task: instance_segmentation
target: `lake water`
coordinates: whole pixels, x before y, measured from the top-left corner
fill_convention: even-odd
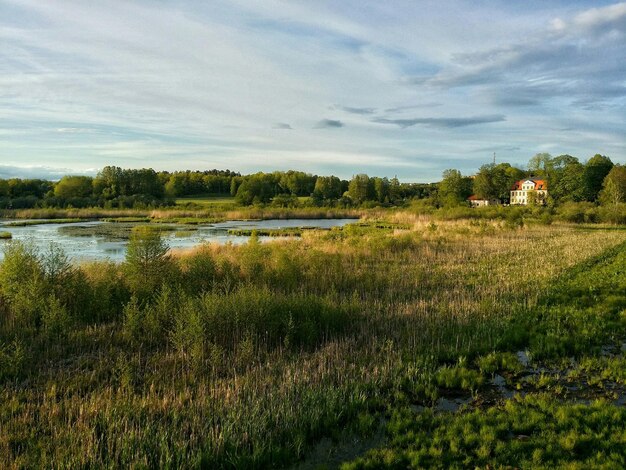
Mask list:
[[[0,232],[10,232],[15,240],[31,242],[40,250],[46,250],[52,242],[61,247],[69,257],[77,261],[110,259],[117,262],[124,259],[128,240],[102,235],[79,236],[74,233],[79,230],[89,230],[89,227],[116,224],[112,222],[88,221],[67,224],[49,223],[18,227],[6,226],[12,221],[0,221]],[[239,221],[230,221],[204,225],[190,226],[167,224],[177,228],[180,233],[173,231],[166,231],[162,233],[163,240],[173,249],[190,248],[204,243],[239,244],[247,242],[249,237],[228,234],[228,229],[273,229],[307,227],[325,228],[339,227],[357,221],[353,219],[299,219],[277,220]],[[4,258],[3,247],[11,240],[0,240],[0,259]],[[258,237],[262,241],[267,241],[276,237]],[[65,227],[77,227],[68,231]]]

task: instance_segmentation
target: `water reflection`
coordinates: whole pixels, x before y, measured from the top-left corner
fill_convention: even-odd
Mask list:
[[[124,259],[127,242],[124,238],[109,237],[102,235],[76,236],[77,231],[65,230],[58,230],[62,227],[92,227],[96,225],[113,224],[113,222],[87,221],[67,224],[49,223],[21,226],[6,225],[13,221],[2,221],[0,225],[0,231],[12,233],[13,240],[30,241],[40,250],[45,250],[52,242],[58,244],[73,260],[93,260],[110,259],[114,261],[120,261]],[[180,249],[191,248],[200,244],[209,242],[223,244],[229,243],[236,244],[248,242],[249,236],[232,235],[228,234],[228,229],[276,229],[306,227],[327,229],[352,223],[356,219],[298,219],[276,220],[242,221],[231,221],[190,227],[182,225],[176,225],[177,231],[166,231],[162,234],[164,239],[172,249]],[[0,260],[4,255],[2,246],[11,241],[0,241]],[[258,237],[262,241],[267,241],[272,237]],[[176,235],[184,231],[184,236]]]

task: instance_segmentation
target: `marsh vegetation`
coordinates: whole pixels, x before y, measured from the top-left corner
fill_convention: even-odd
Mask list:
[[[129,250],[124,262],[73,263],[53,245],[42,251],[16,241],[7,244],[0,270],[0,460],[1,467],[129,467],[252,468],[285,467],[310,460],[318,443],[328,440],[345,449],[345,437],[383,435],[369,452],[345,453],[346,468],[512,465],[553,467],[570,463],[618,465],[626,456],[618,436],[623,435],[623,343],[626,336],[626,231],[563,224],[481,218],[450,220],[398,211],[328,231],[303,230],[299,239],[260,244],[254,235],[244,246],[206,244],[184,254],[171,254],[159,230],[131,229]]]

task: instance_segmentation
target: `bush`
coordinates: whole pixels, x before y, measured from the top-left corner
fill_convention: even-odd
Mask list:
[[[599,222],[614,224],[618,224],[622,225],[626,224],[626,203],[619,203],[621,204],[603,206],[598,209],[597,217]]]
[[[41,316],[42,328],[48,339],[53,340],[62,338],[66,336],[71,325],[71,320],[67,310],[54,295],[50,295],[42,310]]]
[[[168,254],[169,248],[161,237],[160,231],[149,226],[138,226],[133,229],[128,245],[124,267],[127,277],[128,284],[132,292],[142,298],[150,297],[164,282],[172,272],[173,265]]]
[[[487,355],[479,357],[476,362],[481,372],[488,374],[492,374],[499,371],[507,371],[515,374],[521,372],[524,368],[515,354],[508,352],[501,353],[493,352]]]
[[[567,222],[576,223],[587,223],[595,221],[595,215],[596,207],[593,203],[587,202],[568,202],[558,207],[556,213],[559,219]]]
[[[455,366],[444,366],[437,370],[435,377],[436,384],[447,389],[465,390],[473,392],[479,389],[484,382],[484,377],[477,371],[472,370],[460,365]]]

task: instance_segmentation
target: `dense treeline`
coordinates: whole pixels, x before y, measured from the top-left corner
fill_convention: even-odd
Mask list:
[[[420,199],[433,207],[448,207],[467,204],[467,199],[472,193],[481,199],[508,201],[512,185],[515,181],[528,177],[543,178],[548,184],[548,205],[588,202],[596,204],[614,205],[626,202],[626,168],[614,164],[609,157],[597,154],[584,163],[570,155],[551,156],[545,152],[532,157],[526,171],[506,163],[483,165],[474,176],[463,176],[458,169],[445,170],[439,183],[400,183],[396,177],[391,179],[358,174],[348,181],[334,176],[319,176],[294,170],[244,175],[228,170],[158,172],[152,169],[126,169],[110,166],[103,168],[94,178],[86,176],[65,176],[58,182],[20,179],[0,180],[0,209],[63,207],[143,208],[172,205],[175,198],[204,195],[232,196],[239,205],[267,205],[290,208],[306,205],[334,207],[364,207],[405,205],[409,200]]]
[[[319,176],[292,170],[285,172],[259,173],[244,175],[228,170],[157,172],[152,169],[125,169],[109,166],[102,169],[94,178],[87,176],[65,176],[57,182],[19,179],[0,180],[0,209],[44,208],[49,207],[69,207],[140,208],[172,205],[174,198],[202,195],[231,196],[241,205],[264,204],[270,203],[278,207],[297,207],[301,205],[300,197],[311,197],[309,204],[316,206],[347,207],[366,204],[375,205],[379,204],[396,205],[413,198],[425,198],[434,194],[437,185],[400,183],[396,177],[392,179],[373,177],[362,174],[356,175],[350,182],[334,176]]]

